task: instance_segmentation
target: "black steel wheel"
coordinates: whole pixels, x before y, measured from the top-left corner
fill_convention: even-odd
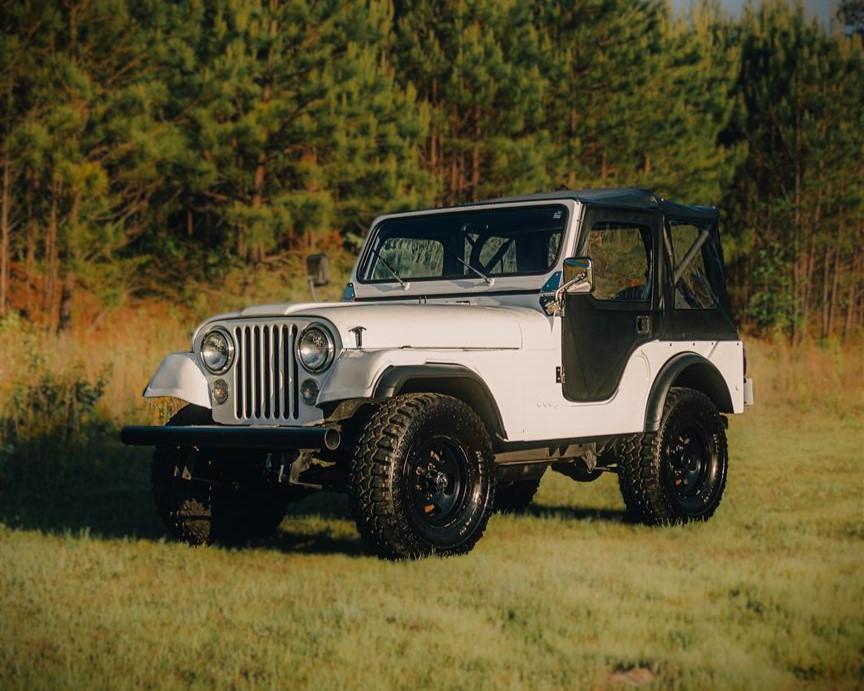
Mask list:
[[[157,510],[172,537],[192,545],[221,544],[241,544],[250,540],[264,538],[276,531],[285,514],[287,503],[300,495],[267,482],[264,473],[266,454],[252,451],[179,448],[156,448],[151,473],[152,492]],[[188,406],[176,414],[167,424],[175,425],[212,424],[209,410],[195,406]]]
[[[619,482],[622,495],[631,518],[649,524],[672,524],[706,520],[714,514],[722,499],[728,471],[728,453],[723,419],[713,402],[703,393],[687,388],[673,388],[667,396],[660,428],[657,432],[637,436],[619,448]]]
[[[464,509],[470,498],[467,491],[469,472],[468,468],[469,460],[459,442],[448,435],[438,435],[424,440],[417,449],[412,450],[403,468],[405,491],[409,497],[415,523],[420,530],[445,526]]]
[[[408,394],[388,400],[373,413],[359,439],[352,462],[351,483],[352,506],[360,533],[378,555],[387,558],[418,558],[434,554],[453,555],[470,551],[485,529],[494,502],[493,455],[488,434],[481,420],[466,404],[452,397],[436,394]]]

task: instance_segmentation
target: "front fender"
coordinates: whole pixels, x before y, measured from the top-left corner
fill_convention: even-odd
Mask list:
[[[193,353],[176,353],[166,356],[146,387],[143,394],[145,398],[166,397],[174,397],[195,405],[209,409],[212,407],[206,378],[197,364]]]
[[[426,352],[410,349],[386,349],[369,351],[346,349],[336,360],[327,377],[317,400],[318,405],[344,400],[373,397],[375,385],[388,367],[394,366],[427,364],[428,356]]]
[[[317,406],[345,400],[389,398],[405,391],[432,391],[461,398],[478,413],[491,433],[506,438],[507,434],[496,400],[484,379],[466,363],[442,353],[407,349],[369,351],[346,350],[337,360],[318,397]]]

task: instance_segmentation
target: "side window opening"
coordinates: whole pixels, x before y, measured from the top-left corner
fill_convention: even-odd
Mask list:
[[[650,228],[639,224],[616,222],[599,222],[591,228],[584,253],[592,259],[594,268],[594,298],[598,300],[613,301],[646,301],[650,299],[653,279],[652,237]]]
[[[706,235],[709,228],[686,223],[678,223],[673,221],[668,224],[668,235],[673,271],[674,308],[679,310],[708,309],[716,308],[719,304],[718,293],[707,268],[712,260],[712,252],[716,251],[713,242]]]

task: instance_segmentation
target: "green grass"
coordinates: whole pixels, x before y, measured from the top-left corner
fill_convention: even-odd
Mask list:
[[[602,688],[643,684],[660,688],[852,688],[864,686],[864,430],[860,417],[758,411],[731,421],[732,466],[726,497],[715,519],[706,524],[655,530],[625,523],[614,477],[583,486],[554,473],[547,474],[531,512],[523,517],[494,516],[476,550],[464,558],[387,563],[366,555],[340,495],[318,495],[296,506],[273,541],[249,549],[194,549],[165,541],[147,495],[147,454],[111,446],[90,450],[98,460],[81,464],[82,476],[39,493],[15,483],[0,490],[0,684],[4,688],[116,687],[265,687]]]

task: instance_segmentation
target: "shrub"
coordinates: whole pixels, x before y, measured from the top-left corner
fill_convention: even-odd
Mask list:
[[[93,439],[105,432],[106,424],[95,409],[110,378],[110,368],[104,368],[94,379],[88,378],[82,362],[76,361],[60,369],[48,367],[38,335],[30,326],[13,316],[0,321],[0,344],[7,346],[6,352],[12,351],[11,366],[3,375],[2,415],[0,419],[0,478],[23,474],[44,478],[64,474],[67,458],[89,445]]]

